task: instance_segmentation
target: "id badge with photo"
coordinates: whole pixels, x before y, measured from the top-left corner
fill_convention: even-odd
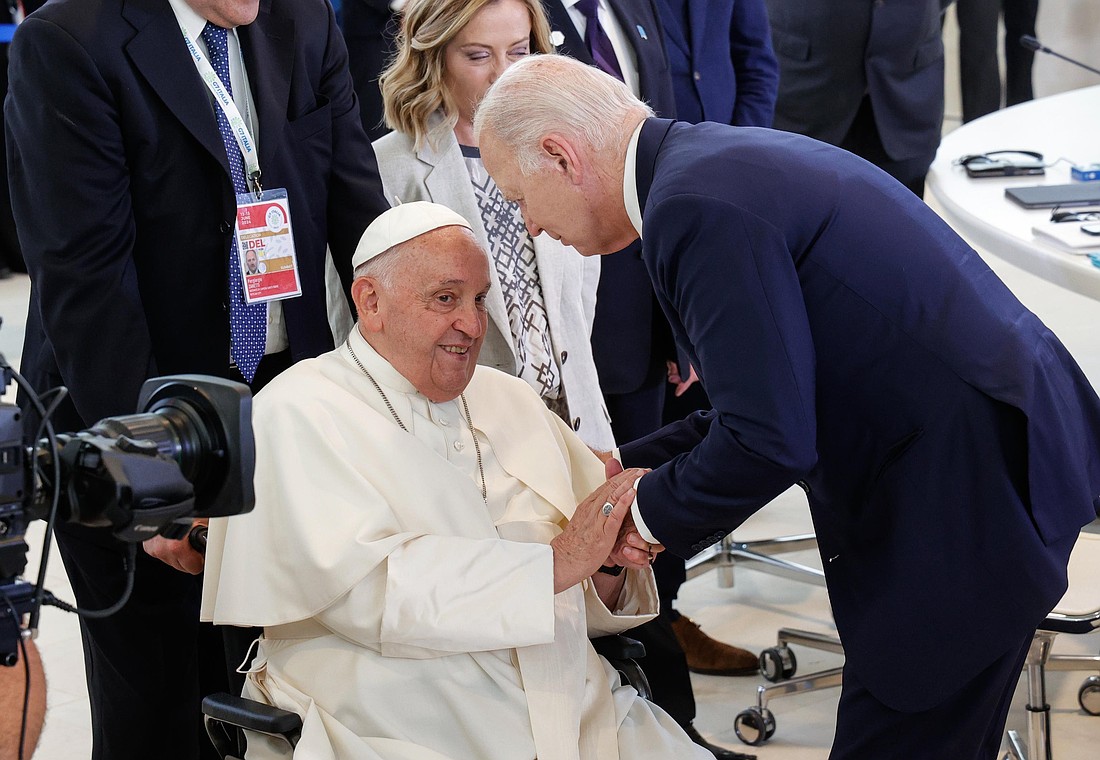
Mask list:
[[[285,189],[278,188],[259,192],[237,194],[237,217],[235,231],[239,261],[244,285],[244,297],[246,304],[260,303],[301,296],[301,287],[293,236],[287,193]]]

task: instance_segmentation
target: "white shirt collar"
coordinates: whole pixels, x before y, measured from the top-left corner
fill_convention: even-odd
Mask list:
[[[623,189],[625,210],[639,238],[642,238],[642,230],[643,222],[637,185],[637,171],[636,166],[638,145],[641,129],[647,120],[643,119],[633,132],[627,147],[624,170],[624,184]]]
[[[184,0],[169,0],[169,3],[176,17],[179,24],[187,33],[192,40],[197,42],[200,38],[201,33],[208,21],[200,15]]]

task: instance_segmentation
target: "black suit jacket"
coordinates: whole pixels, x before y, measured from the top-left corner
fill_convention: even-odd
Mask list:
[[[940,19],[948,0],[910,0],[882,3],[875,0],[844,0],[819,4],[802,0],[766,0],[774,46],[780,65],[780,84],[774,124],[775,128],[796,132],[836,145],[841,143],[854,120],[864,94],[869,94],[881,142],[890,158],[898,161],[925,156],[930,163],[940,142],[944,103],[944,57]]]
[[[592,336],[593,352],[603,391],[610,394],[628,393],[641,387],[656,365],[674,357],[675,349],[667,324],[657,305],[641,256],[640,244],[636,242],[622,251],[603,257]],[[652,0],[608,0],[637,58],[640,95],[660,116],[675,116],[675,99],[658,11]],[[562,33],[564,40],[557,51],[590,65],[594,62],[568,12],[559,0],[553,0],[545,5],[553,30]]]
[[[166,0],[55,0],[21,24],[11,47],[11,91],[5,106],[11,186],[18,229],[33,283],[22,371],[40,391],[62,382],[69,388],[76,414],[57,423],[62,426],[89,424],[105,416],[133,412],[140,384],[150,376],[184,372],[225,375],[230,361],[226,277],[236,201],[211,99],[187,52],[175,16]],[[288,189],[303,296],[282,302],[293,359],[315,356],[333,347],[325,307],[324,270],[327,243],[345,280],[350,280],[350,256],[365,226],[386,207],[371,147],[361,127],[348,73],[345,47],[329,5],[323,0],[261,0],[258,19],[238,31],[256,110],[260,166],[265,187]]]
[[[390,130],[382,124],[384,111],[378,79],[394,50],[394,42],[401,17],[390,8],[390,0],[344,0],[341,10],[341,23],[348,50],[349,64],[359,104],[362,123],[370,138],[374,140],[386,134]]]

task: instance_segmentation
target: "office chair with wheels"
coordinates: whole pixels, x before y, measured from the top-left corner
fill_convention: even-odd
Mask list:
[[[843,654],[838,636],[784,627],[778,631],[776,646],[761,651],[759,663],[762,677],[774,685],[757,687],[757,704],[740,712],[734,720],[735,733],[742,742],[756,746],[770,739],[776,731],[776,721],[768,706],[770,699],[838,686],[841,682],[841,668],[832,668],[795,678],[797,663],[792,644]],[[816,549],[816,537],[811,532],[742,542],[731,534],[686,562],[687,576],[689,580],[713,569],[718,571],[718,586],[727,589],[734,585],[734,570],[739,566],[788,579],[825,587],[824,571],[777,556],[785,553]]]
[[[254,700],[225,693],[209,695],[203,700],[202,707],[207,734],[222,760],[243,760],[246,748],[245,731],[253,731],[282,739],[292,753],[300,738],[302,722],[298,714]],[[645,649],[641,642],[622,635],[611,635],[592,639],[593,646],[600,655],[606,658],[619,673],[624,682],[634,687],[644,699],[652,699],[648,681],[637,660],[645,656]]]
[[[773,737],[777,727],[776,719],[768,707],[770,700],[775,698],[811,692],[826,688],[839,687],[842,683],[842,667],[834,667],[797,677],[797,660],[789,645],[795,644],[821,650],[843,654],[843,648],[838,636],[785,628],[778,631],[776,647],[763,650],[760,656],[760,675],[774,685],[757,687],[757,704],[743,710],[734,718],[734,732],[742,742],[756,747]]]

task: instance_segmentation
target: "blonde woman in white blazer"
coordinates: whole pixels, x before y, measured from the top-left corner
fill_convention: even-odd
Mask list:
[[[547,235],[529,238],[516,205],[505,202],[481,164],[471,125],[476,104],[497,76],[512,63],[531,52],[552,52],[549,26],[539,0],[411,0],[406,5],[395,58],[380,78],[387,124],[394,130],[373,145],[389,203],[425,200],[446,205],[465,217],[492,260],[493,287],[488,295],[489,330],[478,362],[526,379],[552,408],[594,449],[608,452],[615,446],[593,358],[590,341],[599,272],[599,257],[585,257]]]

